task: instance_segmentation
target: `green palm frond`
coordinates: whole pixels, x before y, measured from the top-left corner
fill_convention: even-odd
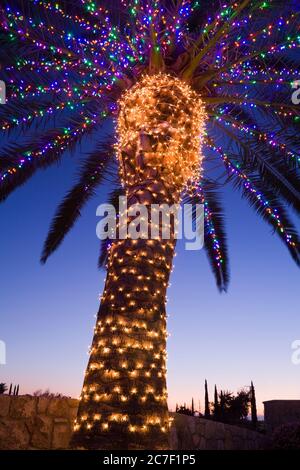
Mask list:
[[[41,257],[41,262],[45,263],[48,258],[59,246],[65,237],[72,228],[81,214],[82,210],[87,203],[95,194],[96,188],[104,181],[107,170],[111,164],[114,151],[113,143],[104,143],[100,142],[83,163],[79,172],[79,180],[67,194],[62,202],[59,206],[53,219],[44,245]]]

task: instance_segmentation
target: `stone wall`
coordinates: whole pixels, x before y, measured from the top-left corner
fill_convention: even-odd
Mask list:
[[[254,450],[263,449],[268,447],[268,442],[265,435],[248,429],[244,427],[230,425],[206,419],[182,415],[177,413],[172,413],[173,421],[171,429],[171,449],[175,450]]]
[[[28,395],[15,397],[14,396],[0,395],[0,449],[54,449],[67,448],[71,434],[74,420],[76,416],[78,404],[78,400],[69,398],[57,398],[33,397]]]
[[[70,398],[57,398],[33,397],[28,395],[16,397],[4,395],[0,395],[0,449],[67,449],[77,411],[78,400]],[[266,445],[265,437],[258,433],[240,427],[227,425],[200,418],[171,413],[173,419],[170,436],[170,449],[178,450],[214,449],[218,450],[243,449],[260,449]]]

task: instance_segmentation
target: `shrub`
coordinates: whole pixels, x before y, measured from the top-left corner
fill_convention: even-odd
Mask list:
[[[274,449],[300,449],[300,423],[292,423],[283,425],[275,429],[273,433],[272,440]]]

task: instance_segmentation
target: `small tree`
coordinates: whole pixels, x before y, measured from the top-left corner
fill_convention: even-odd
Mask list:
[[[240,390],[236,396],[232,396],[230,400],[229,399],[228,415],[229,421],[234,422],[238,422],[245,419],[248,415],[250,403],[250,396],[248,391],[244,390]]]
[[[219,418],[224,421],[226,420],[227,408],[228,408],[230,399],[232,394],[230,392],[226,392],[221,390],[220,395],[219,417]]]
[[[7,390],[8,388],[6,384],[4,383],[0,383],[0,394],[4,394]]]
[[[194,400],[192,397],[191,411],[193,416],[194,416]]]
[[[205,378],[205,418],[209,418],[210,416],[210,410],[209,401],[208,392],[207,381]]]
[[[217,409],[218,419],[224,422],[235,423],[240,422],[246,418],[248,414],[250,403],[250,393],[243,389],[238,392],[236,396],[231,392],[227,391],[221,391],[219,396],[220,398],[220,403]]]
[[[186,415],[190,416],[194,415],[192,414],[192,410],[186,407],[186,406],[185,402],[183,406],[182,405],[177,408],[177,413]]]

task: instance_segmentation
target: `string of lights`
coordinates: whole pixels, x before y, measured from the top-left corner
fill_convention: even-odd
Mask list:
[[[0,77],[7,87],[7,104],[0,107],[0,130],[3,136],[3,148],[0,152],[0,201],[4,199],[39,169],[47,167],[89,135],[91,143],[104,139],[102,124],[113,129],[114,139],[107,138],[108,146],[90,150],[88,159],[80,162],[79,181],[67,195],[57,211],[46,241],[42,257],[43,263],[59,245],[104,177],[110,162],[118,164],[111,171],[113,181],[119,181],[130,206],[141,202],[148,210],[151,204],[179,204],[186,198],[204,203],[206,249],[219,289],[226,290],[229,278],[228,257],[218,185],[210,174],[209,159],[212,154],[225,171],[226,181],[239,188],[248,201],[282,239],[296,263],[300,266],[300,240],[286,207],[300,213],[299,176],[300,148],[300,110],[291,100],[291,84],[298,78],[299,26],[300,2],[277,0],[260,1],[210,0],[86,0],[74,1],[8,0],[0,8]],[[84,382],[72,443],[74,447],[115,449],[168,448],[169,424],[166,383],[166,294],[172,269],[175,246],[174,227],[171,223],[170,240],[162,240],[160,221],[155,226],[160,235],[157,239],[147,239],[147,233],[141,232],[141,239],[110,240],[106,247],[105,258],[107,273]]]

